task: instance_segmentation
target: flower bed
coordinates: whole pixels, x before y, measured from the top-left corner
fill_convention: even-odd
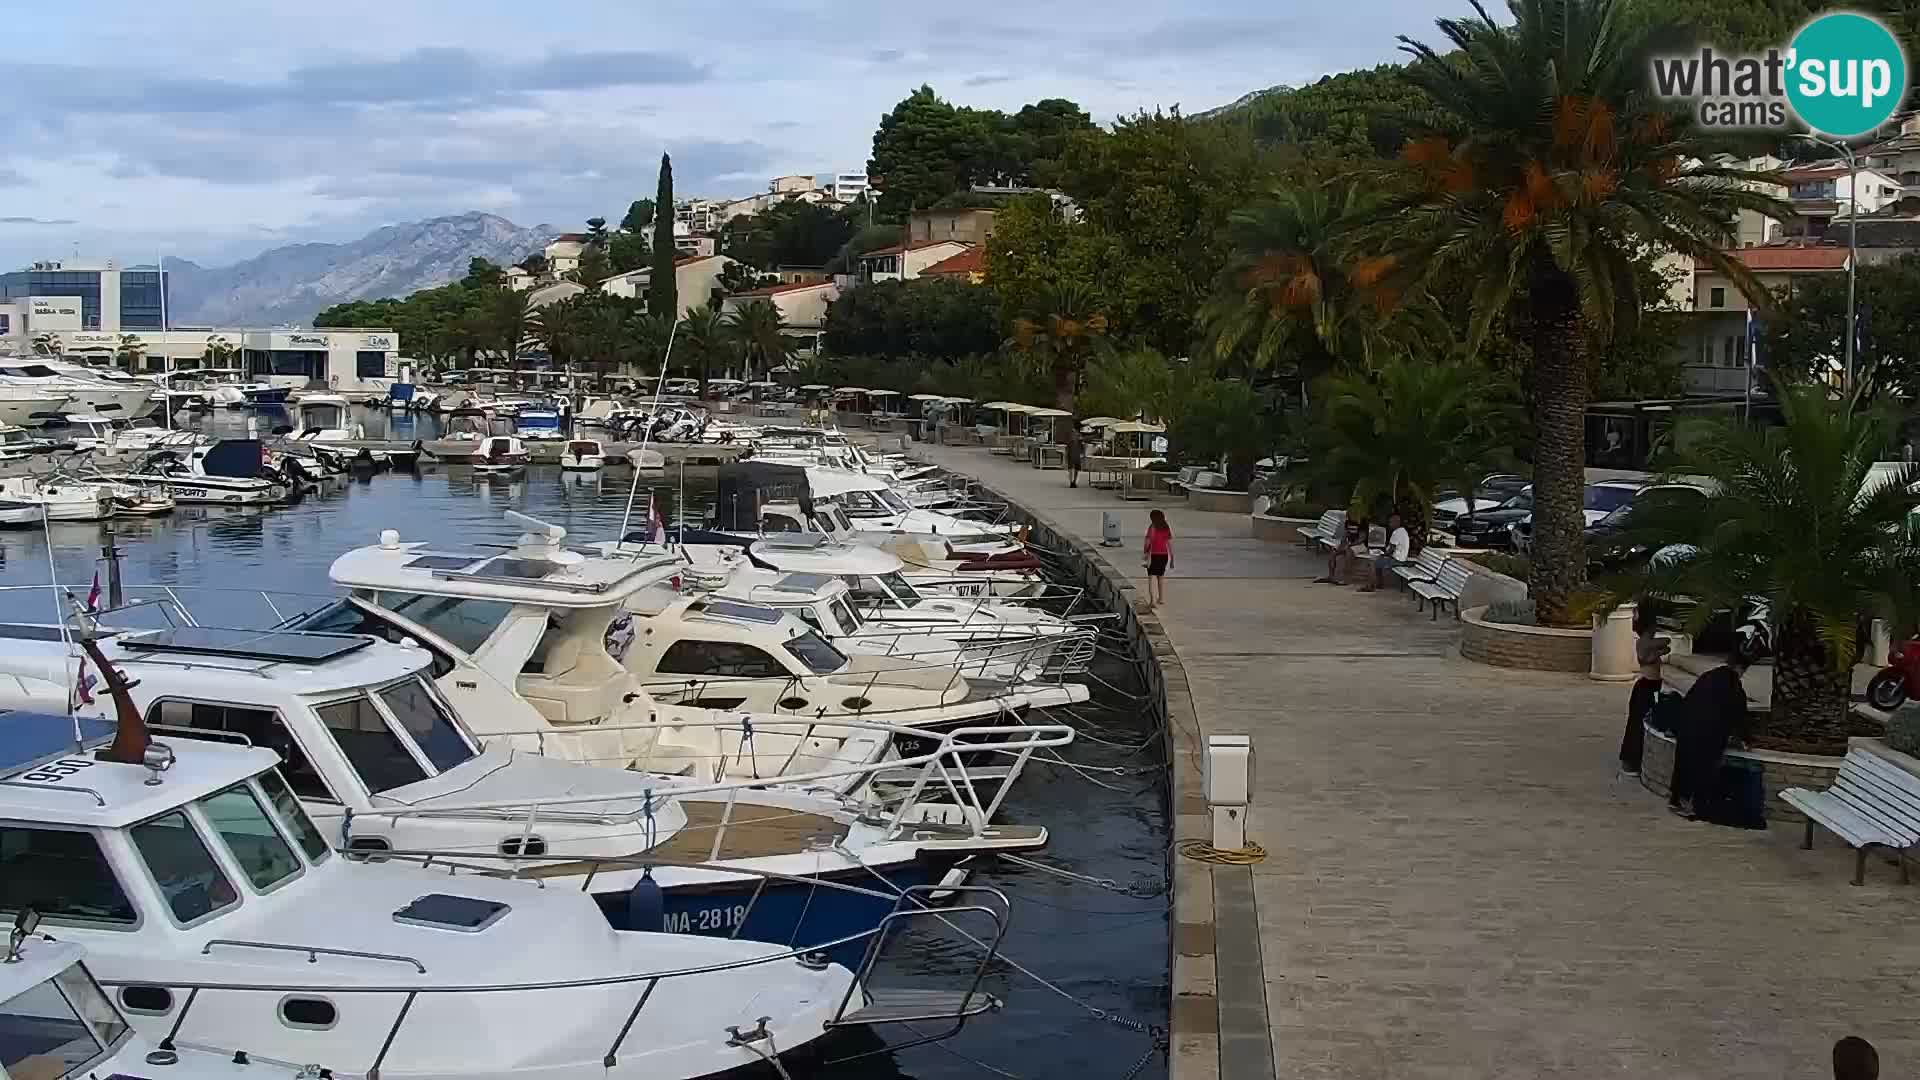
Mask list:
[[[1592,634],[1591,629],[1570,629],[1486,622],[1484,606],[1467,608],[1460,613],[1463,629],[1460,648],[1461,655],[1470,660],[1492,666],[1541,671],[1587,672],[1591,666]]]
[[[1248,514],[1251,510],[1252,498],[1250,492],[1208,488],[1189,488],[1187,494],[1189,509],[1206,512],[1233,513]]]

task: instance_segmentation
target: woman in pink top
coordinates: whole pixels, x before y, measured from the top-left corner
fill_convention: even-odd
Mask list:
[[[1172,550],[1172,532],[1163,512],[1157,508],[1150,512],[1150,522],[1145,534],[1143,555],[1149,576],[1149,603],[1164,603],[1164,573],[1171,566]]]

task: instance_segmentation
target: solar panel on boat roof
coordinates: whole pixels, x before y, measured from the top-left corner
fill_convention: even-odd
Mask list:
[[[477,575],[524,579],[537,581],[545,578],[559,569],[557,564],[542,559],[525,559],[512,556],[499,556],[474,569],[473,573]]]
[[[55,625],[16,624],[0,623],[0,638],[20,640],[51,641],[65,640],[62,627]]]
[[[205,627],[180,627],[148,636],[123,637],[120,642],[125,649],[146,652],[163,652],[312,663],[325,661],[363,648],[372,643],[372,639],[358,635],[305,632],[271,632]]]
[[[700,609],[706,613],[725,618],[733,618],[760,623],[771,624],[779,622],[782,617],[781,612],[773,608],[721,600],[711,600],[704,603]]]
[[[481,560],[485,556],[428,554],[416,557],[404,564],[406,568],[416,568],[432,570],[453,570],[462,569]]]
[[[117,727],[113,722],[98,718],[66,716],[0,709],[0,777],[12,777],[47,762],[111,740]],[[76,723],[81,737],[78,747],[75,740]]]
[[[813,549],[820,547],[829,539],[824,533],[776,533],[764,538],[758,542],[773,548]]]
[[[796,572],[784,575],[776,584],[779,588],[813,592],[838,579],[830,575],[813,573]]]

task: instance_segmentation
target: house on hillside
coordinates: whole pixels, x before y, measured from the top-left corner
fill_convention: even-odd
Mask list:
[[[898,243],[863,253],[860,257],[860,280],[867,282],[916,279],[927,268],[967,250],[968,244],[954,240],[927,240],[915,242]]]
[[[1794,210],[1794,218],[1787,223],[1786,232],[1789,236],[1821,239],[1827,236],[1832,226],[1847,219],[1856,209],[1860,216],[1867,216],[1898,200],[1903,188],[1895,177],[1878,169],[1863,167],[1854,172],[1842,161],[1826,161],[1787,169],[1783,174],[1788,184],[1788,198]]]
[[[555,277],[559,277],[579,267],[581,257],[588,243],[588,235],[581,233],[563,233],[546,245],[544,253],[548,261],[548,272]]]
[[[1748,340],[1748,300],[1732,280],[1704,260],[1695,265],[1688,327],[1676,345],[1687,372],[1690,394],[1742,393],[1746,390],[1752,358]],[[1744,248],[1730,251],[1771,290],[1791,289],[1795,282],[1814,276],[1845,273],[1848,265],[1848,251],[1843,247],[1823,245]]]
[[[996,211],[990,208],[915,210],[909,216],[906,239],[909,243],[953,240],[975,245],[982,244],[992,235]]]
[[[810,356],[817,354],[828,307],[839,295],[838,287],[830,281],[769,286],[733,295],[725,300],[723,310],[730,312],[754,301],[762,300],[772,303],[780,312],[787,329],[785,335],[794,342],[796,354]]]
[[[680,310],[677,314],[682,317],[692,310],[710,302],[726,267],[735,262],[730,257],[710,254],[678,257],[675,262],[675,287]],[[645,267],[608,278],[601,286],[608,294],[625,297],[644,297],[651,279],[652,267]]]
[[[964,281],[969,284],[982,284],[986,278],[985,247],[974,245],[921,271],[921,278],[947,278]]]

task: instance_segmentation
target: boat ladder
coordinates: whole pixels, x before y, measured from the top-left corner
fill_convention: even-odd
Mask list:
[[[960,1032],[970,1018],[1001,1008],[1002,1002],[980,986],[998,954],[1010,917],[1010,904],[1003,893],[988,886],[909,886],[897,897],[894,909],[883,917],[860,965],[857,979],[850,985],[833,1017],[826,1022],[826,1028],[949,1021],[952,1026],[931,1035],[919,1034],[910,1042],[888,1044],[887,1051],[944,1040]],[[954,990],[872,986],[874,967],[897,929],[908,926],[911,920],[934,920],[984,948],[983,952],[964,989]],[[992,931],[985,940],[958,927],[959,919],[979,915],[989,923]]]

